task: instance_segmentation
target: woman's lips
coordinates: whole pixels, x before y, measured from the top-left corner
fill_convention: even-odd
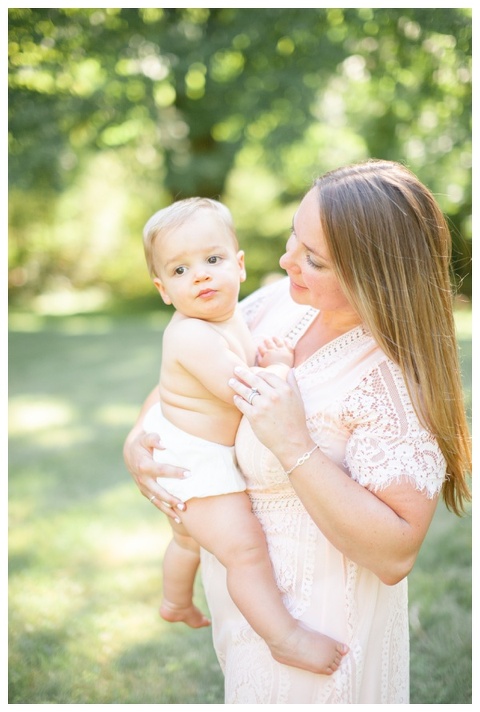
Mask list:
[[[294,281],[290,275],[289,274],[290,283],[292,288],[300,290],[306,290],[306,287],[303,286],[298,284]]]

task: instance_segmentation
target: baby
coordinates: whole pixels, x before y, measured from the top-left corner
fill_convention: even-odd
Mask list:
[[[276,661],[321,674],[332,674],[339,666],[339,659],[349,650],[346,646],[304,625],[289,614],[284,605],[276,583],[262,528],[252,511],[243,478],[237,466],[234,445],[241,414],[233,402],[233,395],[228,383],[236,365],[268,367],[285,376],[293,364],[293,349],[279,339],[266,340],[257,350],[238,308],[239,285],[246,279],[243,251],[239,251],[231,214],[223,204],[210,199],[192,198],[179,201],[153,215],[144,227],[144,244],[147,263],[155,286],[166,304],[173,305],[175,311],[164,332],[160,381],[160,405],[155,416],[145,419],[144,430],[159,432],[167,449],[154,451],[157,461],[188,468],[191,475],[188,479],[159,478],[158,483],[171,494],[188,503],[180,523],[170,520],[174,533],[163,560],[163,598],[160,613],[168,621],[182,621],[193,627],[209,626],[209,621],[193,603],[193,586],[199,563],[199,547],[209,550],[226,567],[229,594],[256,633],[263,638]],[[253,390],[249,398],[262,397]]]

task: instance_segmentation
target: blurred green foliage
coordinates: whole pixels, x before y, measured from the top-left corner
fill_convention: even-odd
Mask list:
[[[81,290],[88,308],[110,298],[137,300],[150,295],[159,304],[148,279],[141,243],[142,226],[152,213],[173,200],[193,195],[217,196],[231,208],[247,258],[248,278],[244,291],[251,291],[278,263],[297,202],[316,175],[337,166],[370,157],[404,161],[435,193],[453,228],[455,272],[462,292],[470,296],[471,210],[471,88],[472,16],[471,8],[345,8],[293,9],[111,8],[9,8],[9,126],[10,292],[12,303],[68,311],[68,296]]]

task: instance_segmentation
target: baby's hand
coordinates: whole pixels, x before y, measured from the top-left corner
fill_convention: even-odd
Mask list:
[[[294,358],[294,350],[287,340],[276,337],[270,337],[265,339],[258,347],[257,354],[257,365],[263,368],[277,364],[283,364],[293,368]]]

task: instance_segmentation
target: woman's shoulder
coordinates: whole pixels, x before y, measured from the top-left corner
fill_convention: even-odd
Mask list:
[[[391,419],[395,412],[396,418],[406,424],[412,422],[417,423],[418,419],[415,413],[406,381],[399,366],[390,359],[372,339],[371,343],[372,347],[370,354],[352,379],[348,393],[344,400],[343,407],[347,412],[353,408],[358,416],[362,413],[379,421],[386,412],[390,413],[387,420]]]
[[[414,406],[404,377],[399,367],[389,359],[385,357],[365,373],[344,401],[341,415],[344,425],[350,432],[345,459],[351,475],[357,482],[374,490],[383,489],[393,482],[398,482],[406,478],[420,491],[425,491],[430,498],[440,493],[445,478],[446,463],[435,436],[422,421]]]

